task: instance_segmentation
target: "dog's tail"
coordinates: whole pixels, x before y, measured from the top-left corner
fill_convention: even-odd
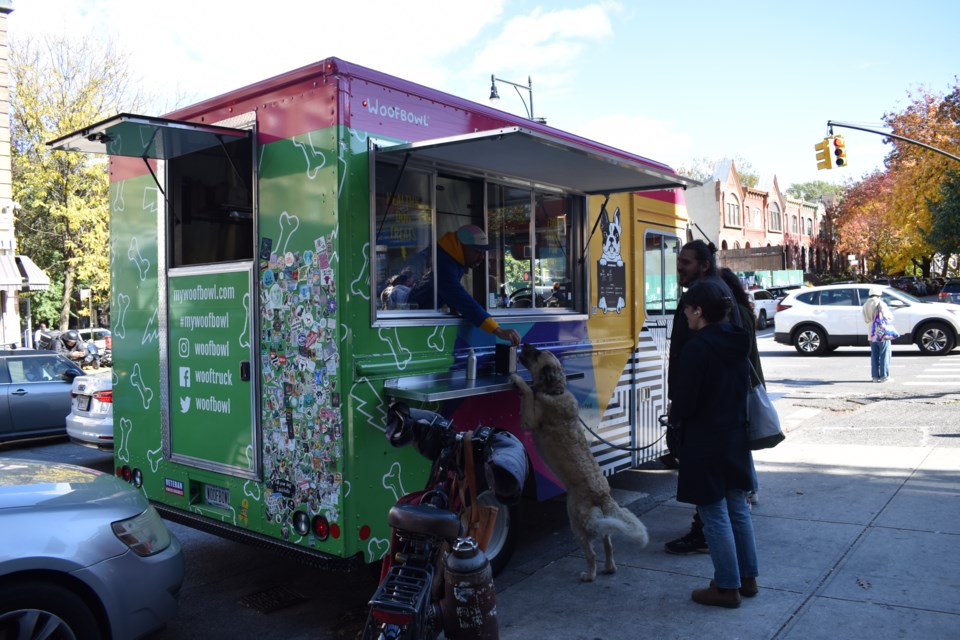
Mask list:
[[[599,532],[604,535],[609,535],[615,533],[620,533],[644,546],[648,545],[649,539],[647,529],[639,519],[630,511],[618,505],[613,505],[606,515],[599,517],[596,521],[596,525]]]

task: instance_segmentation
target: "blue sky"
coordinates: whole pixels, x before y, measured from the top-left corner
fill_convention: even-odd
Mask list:
[[[874,134],[845,130],[851,166],[846,170],[816,171],[813,145],[825,136],[827,119],[880,129],[882,115],[908,105],[908,92],[922,87],[942,95],[960,75],[960,4],[951,0],[877,1],[813,0],[801,3],[747,1],[707,2],[588,1],[428,0],[350,0],[340,3],[323,0],[206,0],[151,2],[123,0],[14,0],[8,26],[9,40],[50,32],[109,38],[129,54],[132,73],[169,108],[177,95],[187,96],[186,105],[331,56],[335,56],[486,104],[492,74],[520,84],[532,77],[535,112],[553,126],[676,166],[701,158],[741,157],[760,174],[777,174],[780,186],[820,179],[841,183],[879,168],[889,148]],[[523,115],[525,105],[510,86],[500,84],[497,108]]]

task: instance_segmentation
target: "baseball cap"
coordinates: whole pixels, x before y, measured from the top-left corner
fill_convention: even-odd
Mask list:
[[[489,243],[486,233],[479,227],[471,224],[462,226],[457,230],[456,235],[458,240],[462,245],[485,251],[494,248]]]
[[[882,289],[879,287],[871,287],[869,290],[869,297],[878,297],[882,295]]]

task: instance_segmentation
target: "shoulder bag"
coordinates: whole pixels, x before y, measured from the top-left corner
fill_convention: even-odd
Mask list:
[[[747,414],[748,448],[752,450],[759,450],[774,447],[785,439],[777,412],[767,394],[764,385],[758,384],[748,390],[747,403]],[[752,371],[756,374],[753,364],[749,363]]]
[[[901,336],[897,331],[892,320],[888,319],[882,312],[879,305],[873,321],[872,331],[877,341],[882,340],[895,340]]]

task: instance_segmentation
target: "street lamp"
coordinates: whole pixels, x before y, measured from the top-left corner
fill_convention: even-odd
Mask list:
[[[496,86],[497,82],[505,83],[514,87],[524,106],[528,119],[535,121],[542,124],[546,124],[546,118],[534,118],[532,86],[532,81],[529,75],[527,85],[518,84],[501,78],[497,78],[491,73],[491,84],[489,100],[496,101],[500,99]],[[524,89],[528,92],[529,100],[529,104],[523,97],[519,89]]]

